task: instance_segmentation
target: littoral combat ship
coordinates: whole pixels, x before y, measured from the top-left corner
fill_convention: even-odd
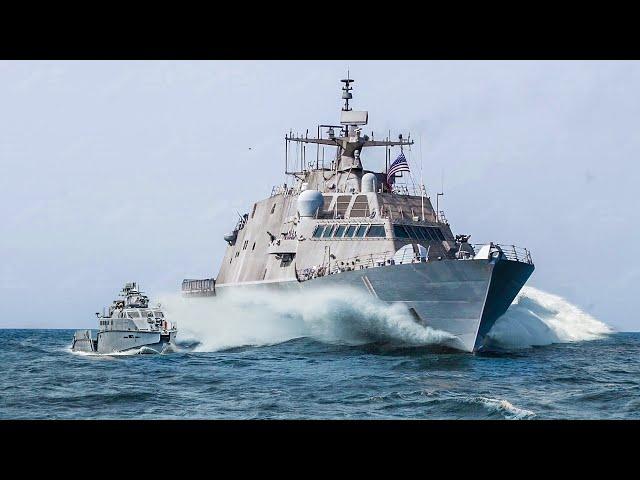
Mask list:
[[[406,157],[413,143],[410,137],[374,139],[362,132],[368,121],[368,112],[351,109],[353,79],[343,79],[340,125],[318,125],[317,137],[289,134],[285,136],[285,173],[293,178],[293,184],[274,187],[269,198],[257,202],[241,217],[233,231],[224,237],[228,245],[217,279],[183,280],[182,290],[185,295],[217,295],[236,288],[272,288],[291,291],[337,287],[349,295],[371,296],[386,303],[402,303],[416,322],[451,334],[446,346],[469,352],[482,349],[486,335],[499,317],[504,313],[534,270],[531,254],[526,249],[494,243],[475,245],[469,243],[470,235],[454,235],[444,213],[434,208],[424,186],[416,184]],[[375,146],[385,150],[385,172],[365,170],[363,163],[364,152]],[[336,153],[325,161],[325,151],[333,149]]]

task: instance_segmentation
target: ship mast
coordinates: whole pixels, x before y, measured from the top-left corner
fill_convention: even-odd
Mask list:
[[[351,83],[355,81],[348,76],[340,81],[344,84],[342,88],[342,97],[344,104],[341,110],[340,125],[334,125],[324,124],[317,127],[318,134],[316,138],[307,136],[295,135],[291,132],[285,136],[285,174],[294,176],[299,179],[304,179],[308,171],[307,166],[303,163],[300,170],[294,169],[297,162],[293,162],[293,167],[290,171],[289,146],[290,142],[304,147],[304,144],[316,144],[318,149],[316,156],[315,170],[332,170],[336,172],[343,172],[355,170],[362,170],[362,164],[360,158],[362,149],[366,147],[380,147],[405,146],[412,145],[414,142],[408,138],[404,140],[401,134],[396,141],[388,139],[382,140],[371,140],[368,135],[362,135],[362,127],[368,123],[368,111],[354,111],[349,103],[353,98]],[[319,150],[321,145],[336,147],[335,163],[332,168],[328,168],[323,164],[319,164],[320,155]],[[322,129],[327,129],[327,138],[322,138]],[[336,129],[341,133],[336,137]]]

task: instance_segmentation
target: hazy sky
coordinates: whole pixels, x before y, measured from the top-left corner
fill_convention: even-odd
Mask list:
[[[619,330],[640,330],[634,302],[640,283],[639,254],[634,250],[640,231],[636,209],[640,151],[640,62],[585,62],[427,61],[405,62],[316,61],[98,62],[10,62],[0,62],[0,327],[96,327],[95,313],[110,303],[125,281],[137,280],[151,294],[178,290],[182,278],[215,276],[226,245],[221,236],[236,224],[236,208],[242,213],[284,179],[284,134],[290,130],[315,132],[317,124],[337,122],[341,103],[339,81],[349,68],[355,81],[353,107],[370,111],[367,132],[403,131],[422,141],[422,156],[428,193],[436,194],[444,171],[445,196],[442,205],[455,233],[471,233],[473,242],[496,241],[530,247],[537,268],[529,284],[564,297]],[[364,165],[380,165],[363,151]],[[419,159],[416,143],[411,159]]]

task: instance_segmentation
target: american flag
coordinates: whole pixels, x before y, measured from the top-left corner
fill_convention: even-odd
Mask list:
[[[397,158],[389,167],[387,174],[387,182],[390,186],[393,183],[395,175],[396,174],[403,171],[410,172],[409,166],[407,161],[402,151]]]

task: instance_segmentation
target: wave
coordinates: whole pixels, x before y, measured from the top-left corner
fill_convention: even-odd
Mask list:
[[[175,347],[171,347],[159,352],[154,349],[144,346],[141,347],[119,352],[104,353],[80,351],[75,351],[68,347],[64,348],[63,351],[79,356],[104,358],[111,357],[125,357],[146,354],[166,354],[180,351]]]
[[[195,342],[194,351],[213,351],[248,345],[260,346],[280,343],[297,338],[308,337],[327,343],[358,345],[378,342],[397,345],[418,346],[439,344],[452,336],[447,333],[417,324],[402,304],[387,304],[371,297],[363,297],[358,291],[351,295],[348,290],[333,288],[311,292],[288,293],[282,292],[252,292],[240,290],[227,292],[222,297],[184,298],[178,295],[168,295],[160,298],[161,303],[170,317],[178,321],[179,342]]]
[[[238,289],[217,297],[185,298],[178,294],[163,295],[159,299],[169,316],[179,324],[179,344],[191,343],[193,351],[215,351],[237,347],[272,345],[303,337],[309,337],[322,342],[352,345],[379,343],[411,347],[441,344],[452,337],[448,333],[417,324],[402,304],[386,304],[382,301],[343,289],[330,288],[325,290],[292,292],[252,291]],[[510,349],[575,341],[594,340],[612,331],[609,327],[560,297],[531,287],[524,287],[508,310],[496,323],[488,335],[487,346]]]
[[[609,326],[592,316],[586,313],[560,296],[545,292],[525,285],[505,314],[499,318],[487,336],[487,346],[502,348],[521,348],[579,341],[587,341],[599,339],[613,332]]]
[[[479,404],[490,413],[495,413],[506,419],[517,420],[526,419],[534,417],[535,413],[526,409],[517,407],[508,401],[503,399],[497,399],[486,397],[476,396],[478,397],[468,397],[461,400],[464,403],[475,404]]]

